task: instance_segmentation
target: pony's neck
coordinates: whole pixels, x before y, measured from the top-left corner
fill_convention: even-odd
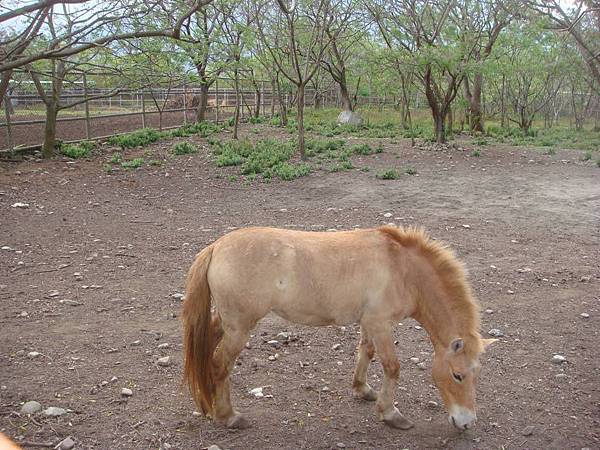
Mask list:
[[[414,310],[411,316],[423,326],[430,336],[434,348],[448,348],[453,339],[460,338],[471,341],[473,326],[473,315],[475,311],[472,306],[472,300],[463,296],[458,296],[454,293],[448,291],[444,286],[443,280],[437,276],[428,283],[419,288]]]

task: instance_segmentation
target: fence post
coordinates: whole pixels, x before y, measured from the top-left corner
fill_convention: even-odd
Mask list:
[[[145,103],[144,92],[142,89],[141,93],[142,109],[142,128],[146,128],[146,114]]]
[[[219,108],[220,110],[219,101],[219,90],[218,77],[215,81],[215,109],[216,113],[215,122],[219,124]]]
[[[261,102],[262,116],[266,116],[266,111],[265,92],[265,82],[263,81],[261,81]]]
[[[9,149],[14,152],[14,142],[12,132],[10,113],[8,102],[6,96],[3,101],[5,109],[6,125],[8,141]]]
[[[85,125],[86,139],[90,139],[91,138],[90,127],[90,116],[88,96],[87,78],[85,73],[83,73],[84,96],[85,101],[84,106],[85,104]]]
[[[183,98],[184,118],[183,122],[185,126],[186,124],[187,126],[187,84],[184,80]]]

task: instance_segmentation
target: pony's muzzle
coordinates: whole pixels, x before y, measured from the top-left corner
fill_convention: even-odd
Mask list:
[[[472,427],[476,420],[476,414],[472,411],[468,409],[461,406],[457,406],[453,405],[450,409],[449,415],[448,419],[450,423],[458,429],[462,431],[466,430]]]

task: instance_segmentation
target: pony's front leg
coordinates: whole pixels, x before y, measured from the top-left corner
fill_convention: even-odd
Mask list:
[[[381,390],[378,396],[376,407],[380,419],[393,428],[408,429],[414,425],[404,417],[394,405],[394,395],[399,375],[400,365],[396,355],[392,336],[390,330],[387,330],[380,330],[373,334],[373,339],[376,350],[381,360],[384,372],[384,377]]]
[[[358,348],[358,355],[353,380],[353,390],[355,398],[363,399],[369,401],[375,401],[377,398],[377,392],[369,386],[367,382],[367,374],[369,365],[375,354],[375,350],[373,342],[365,328],[361,326],[360,341]]]
[[[235,331],[234,332],[226,330],[215,355],[216,367],[216,371],[215,376],[216,380],[214,410],[214,419],[218,422],[223,424],[229,428],[236,428],[241,429],[248,428],[250,424],[247,419],[238,412],[233,409],[230,396],[230,390],[229,375],[236,359],[244,347],[250,333]]]

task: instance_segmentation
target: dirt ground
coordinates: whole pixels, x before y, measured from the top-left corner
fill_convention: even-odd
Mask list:
[[[223,449],[436,448],[496,448],[600,448],[600,172],[592,162],[580,162],[581,152],[561,151],[551,157],[533,149],[483,146],[480,158],[469,156],[473,147],[432,151],[381,138],[385,153],[352,158],[355,166],[371,170],[334,173],[319,170],[291,182],[228,181],[233,170],[216,169],[204,139],[192,137],[203,149],[197,155],[168,158],[163,166],[106,174],[101,167],[110,157],[110,149],[88,161],[0,162],[0,245],[11,248],[0,250],[0,430],[19,442],[55,444],[70,435],[79,449],[195,449],[217,444]],[[482,305],[483,334],[497,328],[505,335],[482,358],[483,369],[478,390],[478,422],[472,430],[459,434],[450,425],[430,375],[432,348],[425,332],[408,319],[395,327],[402,373],[397,393],[398,408],[416,424],[409,432],[391,429],[378,422],[372,404],[352,399],[351,380],[358,334],[358,326],[315,328],[297,326],[269,316],[255,330],[232,375],[233,402],[253,423],[249,430],[231,431],[193,414],[194,404],[181,385],[182,360],[181,301],[172,295],[183,292],[184,276],[196,252],[232,228],[259,225],[311,230],[366,228],[388,223],[421,225],[453,246],[469,268],[472,285]],[[21,404],[30,400],[68,410],[60,417],[21,414]],[[409,165],[417,169],[419,174],[388,181],[375,179],[377,169]],[[266,343],[282,331],[295,337],[277,350]],[[370,384],[380,387],[382,369],[376,360],[369,371]],[[165,156],[171,143],[162,140],[145,152]],[[266,396],[257,400],[247,391],[263,385]],[[171,355],[171,366],[158,366],[157,358]],[[258,136],[280,133],[260,125]],[[551,362],[556,353],[567,358],[561,365]],[[121,388],[131,388],[134,396],[122,398]],[[257,126],[245,126],[243,132],[252,137]],[[416,357],[425,363],[424,371],[409,358]],[[29,203],[29,208],[10,207],[17,202]]]

